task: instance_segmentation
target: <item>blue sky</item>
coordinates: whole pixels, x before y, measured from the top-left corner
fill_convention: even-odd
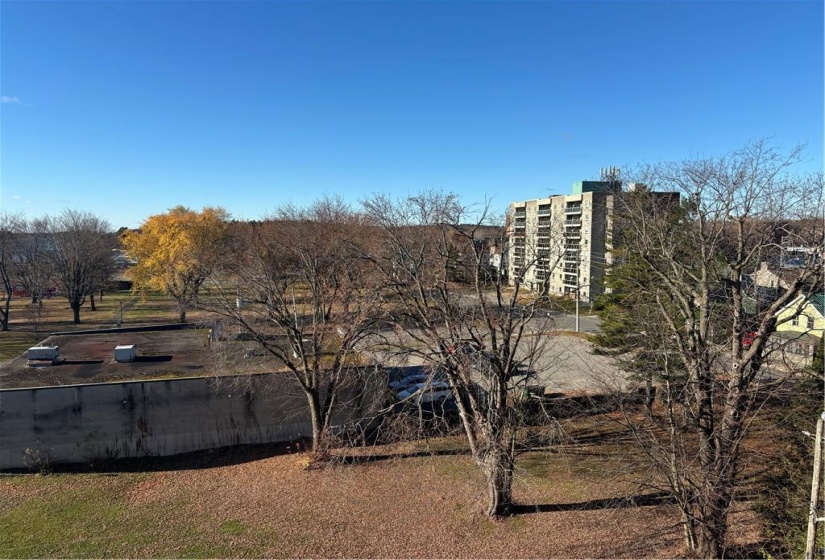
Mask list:
[[[195,208],[218,204],[238,218],[258,218],[283,203],[305,204],[324,194],[339,193],[352,203],[377,192],[404,194],[434,187],[456,193],[468,204],[491,199],[496,210],[503,211],[508,202],[566,192],[574,181],[596,177],[599,167],[720,154],[766,136],[785,149],[806,141],[807,160],[800,169],[823,168],[823,2],[636,2],[243,2],[195,1],[31,2],[4,0],[0,7],[0,209],[32,216],[57,213],[66,207],[94,211],[116,226],[136,227],[148,216],[180,204]]]

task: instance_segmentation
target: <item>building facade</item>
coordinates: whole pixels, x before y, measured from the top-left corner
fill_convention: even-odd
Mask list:
[[[549,294],[558,296],[579,294],[581,300],[588,301],[604,292],[604,275],[609,262],[613,228],[613,211],[617,193],[621,193],[621,181],[582,181],[574,184],[571,195],[562,195],[511,203],[508,210],[507,223],[508,249],[508,275],[511,286],[518,282],[532,290],[546,289]]]

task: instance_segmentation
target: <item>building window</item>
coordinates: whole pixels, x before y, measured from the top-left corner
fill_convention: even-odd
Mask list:
[[[806,328],[810,330],[814,329],[814,320],[811,316],[806,316]]]
[[[799,325],[800,327],[800,320],[798,315],[796,316],[794,316],[792,320],[792,326],[798,327]]]

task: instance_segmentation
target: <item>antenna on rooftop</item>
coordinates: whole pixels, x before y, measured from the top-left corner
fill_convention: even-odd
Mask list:
[[[621,169],[616,166],[609,166],[604,168],[600,167],[600,176],[601,180],[611,182],[620,181]]]

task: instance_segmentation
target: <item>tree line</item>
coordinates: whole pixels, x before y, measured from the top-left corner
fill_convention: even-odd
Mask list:
[[[53,288],[69,302],[75,325],[81,322],[80,310],[89,298],[93,311],[95,294],[107,286],[113,267],[112,251],[118,244],[108,222],[90,213],[66,209],[59,215],[28,219],[20,215],[5,213],[0,213],[0,276],[4,297],[0,310],[0,330],[8,331],[11,299],[15,289],[19,287],[31,297],[31,303],[39,309],[42,304],[42,299]]]

